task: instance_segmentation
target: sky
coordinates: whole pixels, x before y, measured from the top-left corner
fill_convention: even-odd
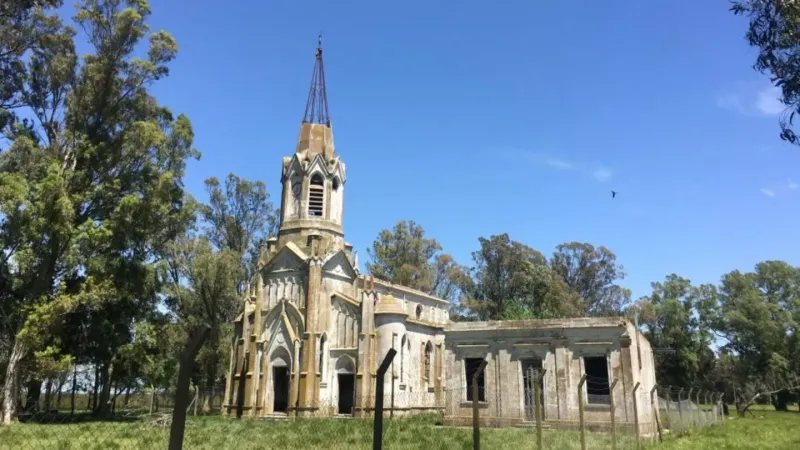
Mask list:
[[[275,202],[279,204],[281,159],[293,154],[308,92],[318,34],[323,33],[327,89],[337,152],[347,165],[344,224],[346,239],[358,249],[363,272],[368,248],[380,230],[403,219],[416,221],[461,263],[469,265],[479,237],[503,233],[548,255],[561,242],[580,241],[611,248],[628,275],[620,284],[633,290],[633,299],[650,293],[650,284],[674,272],[696,283],[716,283],[728,270],[752,270],[756,262],[778,258],[800,266],[797,233],[800,150],[779,140],[778,114],[783,110],[768,79],[751,68],[757,54],[744,40],[747,21],[730,13],[728,0],[546,1],[409,0],[401,2],[373,0],[243,0],[231,2],[152,0],[151,30],[166,30],[175,37],[180,48],[169,77],[152,87],[157,101],[191,118],[202,159],[188,166],[186,184],[192,194],[205,201],[204,178],[231,174],[265,182]]]

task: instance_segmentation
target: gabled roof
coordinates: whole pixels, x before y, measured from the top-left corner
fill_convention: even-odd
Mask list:
[[[291,242],[287,242],[285,246],[278,251],[272,258],[270,258],[264,266],[266,271],[269,271],[273,269],[273,264],[277,262],[283,255],[289,255],[297,260],[301,264],[306,262],[309,258],[297,245]]]
[[[338,274],[354,280],[357,276],[357,272],[347,257],[347,253],[343,250],[340,250],[327,255],[323,263],[322,270],[325,271]],[[341,267],[344,273],[339,273],[334,270],[337,267]]]

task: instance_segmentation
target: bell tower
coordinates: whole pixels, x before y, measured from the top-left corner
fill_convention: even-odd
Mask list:
[[[309,92],[294,156],[284,158],[281,179],[282,189],[280,227],[278,237],[278,248],[291,241],[301,248],[311,249],[313,240],[326,251],[344,248],[343,231],[343,205],[346,176],[345,165],[336,153],[328,104],[323,60],[322,39],[320,34]]]

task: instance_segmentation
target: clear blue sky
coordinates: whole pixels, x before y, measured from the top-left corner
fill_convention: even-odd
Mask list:
[[[755,54],[743,40],[747,22],[729,13],[727,0],[570,1],[552,2],[525,0],[481,1],[452,0],[366,1],[153,1],[152,29],[165,29],[175,36],[181,49],[168,79],[153,87],[157,100],[192,119],[202,160],[189,166],[187,186],[194,195],[205,200],[204,178],[234,173],[245,178],[263,180],[277,202],[282,157],[293,153],[306,98],[318,31],[324,31],[325,65],[337,151],[348,165],[345,205],[346,238],[359,249],[363,267],[367,247],[379,231],[402,219],[414,219],[463,264],[478,246],[477,238],[503,232],[549,255],[558,243],[575,240],[611,247],[629,274],[622,284],[633,289],[634,298],[649,293],[649,284],[673,271],[696,282],[717,282],[723,273],[733,269],[748,270],[764,259],[783,259],[796,264],[800,242],[797,238],[800,151],[779,140],[775,103],[768,80],[751,69]],[[620,192],[612,201],[610,189]]]

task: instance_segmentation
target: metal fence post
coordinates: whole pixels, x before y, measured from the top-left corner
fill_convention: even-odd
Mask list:
[[[702,390],[700,389],[699,388],[696,394],[696,398],[697,408],[698,414],[696,415],[695,426],[699,427],[703,427],[704,426],[703,415],[700,400]]]
[[[585,383],[587,375],[583,374],[578,385],[579,412],[580,428],[580,436],[581,450],[586,450],[585,432],[584,413],[584,406],[583,387]]]
[[[373,433],[373,450],[382,450],[382,433],[384,389],[384,381],[385,375],[397,352],[393,349],[389,349],[383,361],[377,370],[376,383],[376,390]]]
[[[484,359],[477,370],[473,375],[471,390],[472,388],[473,406],[473,450],[480,450],[480,427],[479,398],[478,379],[484,370],[488,362],[488,361]]]
[[[671,409],[670,405],[672,400],[671,397],[671,386],[667,385],[669,386],[666,386],[666,408],[669,427],[670,431],[673,427],[673,423],[671,413]]]
[[[661,424],[660,425],[659,408],[657,394],[658,385],[654,385],[650,392],[651,403],[653,410],[653,419],[655,422],[656,428],[658,435],[659,442],[663,442]]]
[[[633,398],[634,422],[636,441],[636,446],[637,450],[641,448],[640,445],[640,436],[638,406],[637,391],[640,386],[640,382],[637,382],[634,387],[632,393]]]
[[[687,413],[688,413],[688,417],[689,427],[693,427],[694,425],[694,418],[690,407]],[[692,395],[694,388],[690,388],[687,397],[688,402],[691,403],[692,401]]]
[[[615,387],[618,382],[618,379],[614,379],[611,384],[609,388],[610,417],[611,423],[611,430],[612,450],[616,450],[617,446],[616,433],[616,405],[614,391]]]
[[[190,340],[187,343],[180,356],[180,360],[178,376],[168,445],[169,450],[181,450],[183,443],[189,399],[189,387],[191,380],[191,374],[194,360],[207,337],[211,329],[210,325],[204,324],[195,329]]]
[[[546,370],[542,368],[541,372],[535,373],[533,379],[534,387],[533,391],[535,408],[535,415],[537,434],[537,447],[539,450],[543,450],[542,435],[542,408],[540,394],[540,389],[542,386],[542,381]]]
[[[683,422],[682,403],[682,399],[681,399],[684,388],[682,387],[681,387],[678,393],[678,409],[680,425],[680,431],[683,431],[684,424]]]

